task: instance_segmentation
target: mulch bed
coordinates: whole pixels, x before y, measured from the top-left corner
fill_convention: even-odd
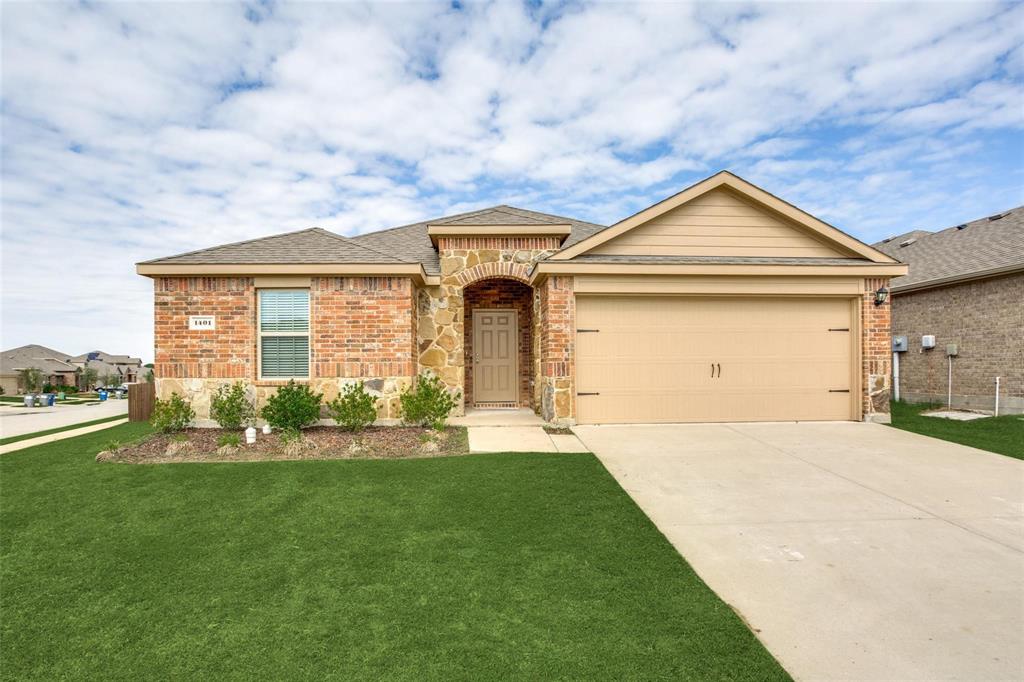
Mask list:
[[[177,434],[154,434],[142,440],[124,445],[114,450],[101,452],[96,459],[101,462],[143,463],[198,462],[223,462],[279,460],[352,459],[397,459],[463,455],[469,453],[467,433],[465,427],[447,427],[443,433],[416,427],[370,427],[356,435],[335,427],[316,426],[303,430],[299,441],[283,442],[278,432],[266,435],[259,431],[255,445],[244,445],[244,433],[238,432],[243,444],[236,448],[218,446],[219,438],[227,432],[221,429],[187,429]]]

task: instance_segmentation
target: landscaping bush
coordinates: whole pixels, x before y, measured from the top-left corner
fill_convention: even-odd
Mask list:
[[[336,399],[327,403],[327,407],[334,420],[344,429],[356,433],[372,423],[376,418],[376,408],[377,400],[366,391],[364,383],[360,381],[346,385]]]
[[[260,416],[274,428],[296,431],[304,427],[315,423],[319,418],[322,394],[313,392],[307,385],[297,383],[292,379],[288,384],[278,389],[275,395],[271,396],[261,411]]]
[[[224,447],[235,448],[240,447],[242,443],[242,437],[237,433],[226,433],[219,436],[217,443],[219,448],[226,448]]]
[[[455,406],[460,395],[459,391],[451,394],[443,383],[435,376],[424,373],[418,379],[414,387],[407,390],[400,396],[403,420],[408,424],[426,426],[440,431],[445,428],[447,418]]]
[[[18,370],[18,382],[20,387],[23,388],[26,394],[34,394],[39,392],[43,382],[43,374],[41,370],[37,368],[32,367]]]
[[[78,388],[73,385],[62,385],[57,387],[57,392],[63,392],[68,395],[78,393]]]
[[[230,385],[222,385],[217,388],[211,400],[210,415],[223,429],[240,429],[253,423],[255,419],[255,407],[248,397],[246,385],[241,381]]]
[[[195,413],[191,406],[178,393],[172,393],[171,397],[167,400],[156,399],[150,421],[154,429],[164,433],[171,433],[183,430],[195,419]]]

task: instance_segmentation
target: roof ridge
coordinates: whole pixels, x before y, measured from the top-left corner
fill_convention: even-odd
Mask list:
[[[310,230],[342,241],[349,245],[351,245],[368,252],[387,257],[393,261],[404,263],[409,263],[416,262],[394,256],[365,245],[352,238],[337,234],[323,228],[315,227]]]
[[[265,240],[319,230],[322,228],[312,227],[254,238],[227,243],[185,252],[148,260],[140,262],[139,264],[147,264],[174,258],[188,256],[226,247],[235,246],[252,243]]]
[[[463,218],[495,208],[496,207],[487,207],[489,208],[480,209],[438,218],[433,218],[406,224],[359,234],[353,237],[352,240],[357,240],[364,236],[375,235],[432,223],[441,220],[450,220],[458,218]]]

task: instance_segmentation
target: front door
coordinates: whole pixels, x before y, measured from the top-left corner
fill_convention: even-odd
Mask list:
[[[474,309],[473,316],[473,398],[475,403],[516,402],[518,397],[517,384],[517,343],[518,333],[517,314],[515,310]]]

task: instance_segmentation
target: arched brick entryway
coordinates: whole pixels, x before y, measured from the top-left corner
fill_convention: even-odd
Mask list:
[[[533,290],[522,279],[495,275],[487,275],[477,279],[463,289],[464,313],[464,332],[463,341],[466,359],[464,381],[466,405],[485,407],[503,403],[482,402],[474,392],[475,358],[480,349],[475,348],[474,325],[474,312],[490,310],[515,310],[517,319],[516,348],[517,365],[515,406],[528,407],[532,405],[534,368],[533,357]]]

